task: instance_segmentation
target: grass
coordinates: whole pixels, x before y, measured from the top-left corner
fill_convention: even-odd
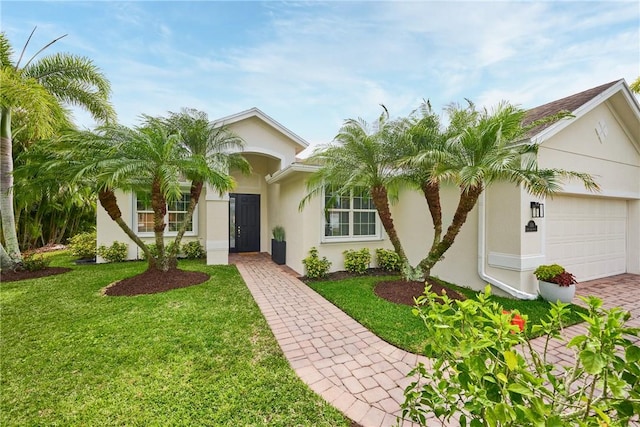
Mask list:
[[[143,272],[146,264],[139,262],[98,265],[73,266],[73,271],[61,275],[0,285],[0,389],[0,425],[166,425],[275,426],[313,425],[322,426],[348,426],[350,422],[302,383],[288,365],[263,317],[234,266],[207,266],[197,261],[184,261],[180,268],[208,272],[212,278],[204,284],[153,295],[129,297],[100,296],[100,290],[111,282]],[[59,253],[52,257],[52,266],[71,266],[71,256]]]
[[[427,335],[421,319],[412,314],[412,307],[393,303],[378,297],[373,290],[376,284],[380,281],[397,279],[397,277],[384,277],[367,276],[334,281],[326,281],[310,282],[308,285],[382,339],[402,349],[416,353],[423,353]],[[497,301],[507,310],[517,310],[528,316],[528,325],[536,324],[548,314],[550,303],[540,299],[531,301],[516,300],[493,295],[491,298]],[[581,307],[573,305],[573,309],[567,321],[567,325],[578,323],[583,321],[576,312],[587,312]],[[443,284],[457,290],[469,298],[473,298],[477,295],[477,291],[440,281]]]

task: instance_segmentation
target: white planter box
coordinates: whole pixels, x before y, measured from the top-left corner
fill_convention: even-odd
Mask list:
[[[560,286],[554,283],[547,282],[539,280],[539,294],[546,300],[550,302],[557,302],[558,300],[564,303],[571,303],[574,297],[576,285],[564,286]]]

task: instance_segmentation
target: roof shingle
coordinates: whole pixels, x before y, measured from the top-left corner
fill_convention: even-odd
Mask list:
[[[622,80],[617,80],[581,92],[534,108],[527,111],[527,115],[522,123],[525,125],[549,116],[555,115],[563,111],[575,112],[580,107],[588,102]],[[530,130],[527,136],[531,137],[552,125],[555,122],[546,122]]]

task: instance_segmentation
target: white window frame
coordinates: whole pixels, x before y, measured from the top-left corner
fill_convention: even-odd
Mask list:
[[[149,232],[142,232],[138,231],[138,219],[137,198],[135,191],[132,195],[132,228],[136,235],[143,237],[151,237],[155,235],[153,231]],[[187,230],[183,236],[198,236],[198,219],[199,203],[193,213],[192,220],[192,231]],[[166,225],[165,227],[164,236],[176,236],[178,232],[176,231],[168,231],[169,223],[169,210],[167,205],[167,210],[165,214],[164,221]],[[183,194],[190,194],[190,187],[182,187],[181,190]],[[170,211],[173,212],[187,212],[185,211]],[[145,210],[140,212],[154,212]]]
[[[326,212],[334,209],[327,209],[326,208],[326,188],[322,191],[321,232],[321,243],[338,243],[357,242],[378,241],[382,240],[382,225],[380,221],[378,213],[376,209],[354,209],[353,198],[353,192],[350,193],[349,198],[349,209],[335,209],[338,212],[349,212],[349,236],[325,236],[326,222]],[[375,220],[375,235],[354,235],[354,212],[373,212]]]

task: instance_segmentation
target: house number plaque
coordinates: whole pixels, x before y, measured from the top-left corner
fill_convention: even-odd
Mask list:
[[[533,220],[530,220],[525,226],[525,232],[537,232],[538,228],[536,224]]]

